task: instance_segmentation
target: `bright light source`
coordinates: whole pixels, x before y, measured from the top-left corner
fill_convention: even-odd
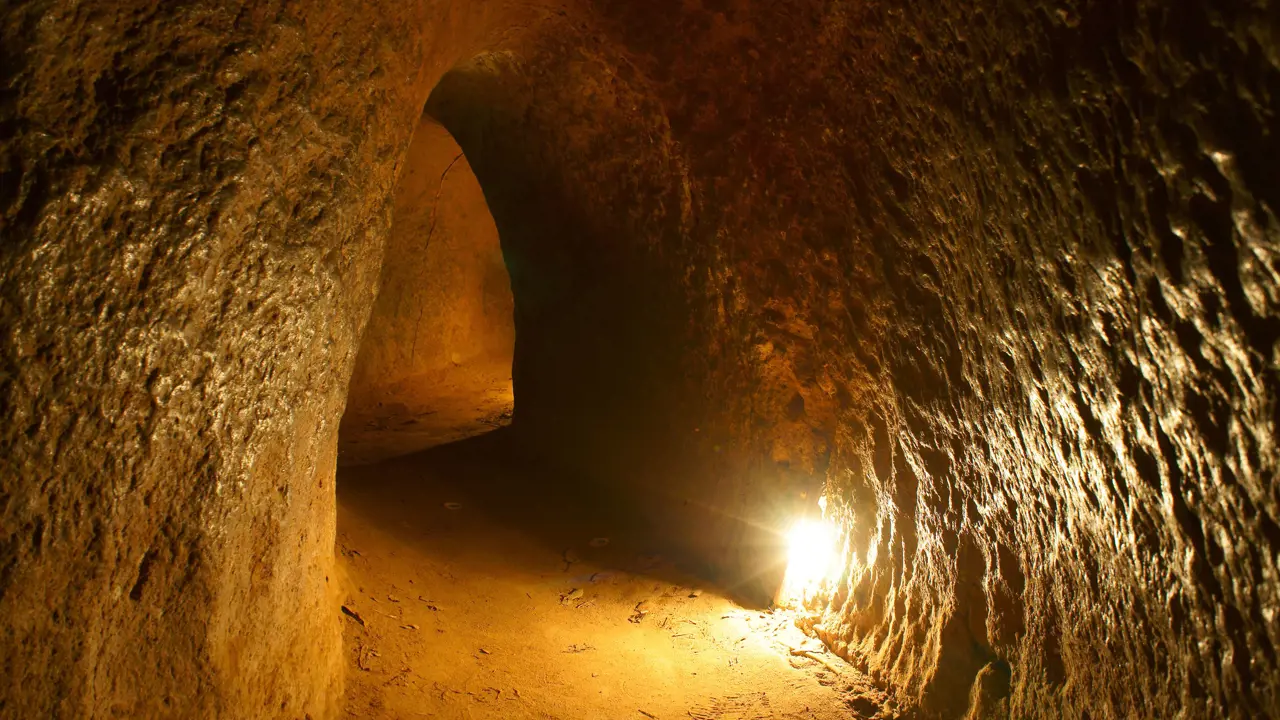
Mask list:
[[[838,533],[832,524],[820,518],[806,518],[796,522],[788,534],[789,555],[787,568],[780,599],[784,603],[805,601],[839,569],[837,551]]]
[[[835,539],[834,528],[822,520],[805,519],[796,522],[788,535],[789,549],[788,571],[798,580],[807,583],[825,578],[834,559],[835,551],[834,547]]]

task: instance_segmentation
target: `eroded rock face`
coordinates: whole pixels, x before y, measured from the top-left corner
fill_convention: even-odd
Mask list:
[[[385,251],[379,293],[357,355],[341,429],[340,464],[367,462],[465,438],[509,424],[513,404],[511,368],[515,340],[511,289],[497,233],[481,190],[465,156],[443,127],[426,115],[414,133],[395,192],[393,222]]]
[[[163,4],[140,2],[7,2],[0,12],[0,339],[0,669],[0,716],[29,718],[333,717],[341,707],[340,629],[332,574],[336,438],[347,382],[374,295],[398,170],[429,90],[456,60],[508,42],[533,10],[427,4],[222,2]]]
[[[28,3],[4,10],[3,194],[3,490],[0,581],[6,707],[25,715],[324,716],[335,707],[336,610],[324,602],[332,539],[332,464],[341,397],[373,295],[397,175],[423,104],[458,140],[484,189],[506,253],[515,297],[517,432],[582,475],[769,524],[825,492],[848,531],[849,569],[815,613],[819,634],[930,717],[1007,712],[1019,717],[1244,716],[1279,712],[1280,502],[1276,484],[1277,246],[1274,117],[1280,60],[1272,3],[940,3],[927,8],[779,0],[600,2],[561,8],[487,4],[162,10]],[[704,524],[690,544],[729,577],[747,574],[769,536],[728,520]]]

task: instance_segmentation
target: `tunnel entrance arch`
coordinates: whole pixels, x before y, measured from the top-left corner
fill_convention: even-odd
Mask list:
[[[471,437],[508,424],[514,405],[511,371],[515,335],[512,292],[496,228],[482,192],[465,154],[443,126],[425,112],[419,120],[394,192],[392,226],[384,252],[379,293],[361,341],[340,430],[339,465],[363,464]]]
[[[843,716],[844,702],[815,682],[811,693],[792,692],[792,679],[776,672],[776,645],[759,642],[743,654],[707,638],[695,646],[671,647],[673,629],[722,621],[742,587],[724,588],[706,561],[738,546],[756,564],[760,548],[743,544],[723,490],[697,485],[701,473],[682,455],[699,422],[687,408],[688,314],[677,258],[662,255],[660,247],[689,217],[681,196],[681,166],[667,147],[629,141],[646,132],[608,115],[611,106],[571,106],[568,124],[557,120],[564,103],[582,97],[563,86],[550,94],[519,68],[492,68],[490,55],[446,74],[428,103],[400,178],[377,304],[364,335],[349,397],[337,482],[337,549],[348,656],[347,706],[362,717],[398,717],[459,709],[481,717],[505,717],[548,706],[567,717],[612,717],[626,712],[608,695],[578,691],[583,674],[611,676],[619,696],[641,696],[656,716],[671,716],[694,704],[746,706],[719,693],[742,677],[780,712],[825,706],[827,718]],[[510,284],[513,350],[507,366],[520,400],[512,430],[451,442],[481,432],[473,403],[447,414],[424,403],[447,400],[437,369],[456,374],[460,365],[450,349],[464,338],[489,346],[496,319],[472,306],[498,301],[472,273],[441,258],[469,259],[477,245],[492,248],[498,237]],[[455,185],[474,164],[465,180],[492,214],[493,240],[447,234]],[[804,642],[795,624],[775,620],[741,632]],[[470,688],[477,668],[483,672],[492,709],[474,707]],[[450,135],[462,146],[442,154],[427,147]],[[453,293],[425,291],[435,282],[455,289]],[[434,424],[442,432],[423,434],[417,424]],[[688,668],[689,676],[665,673],[668,667]],[[449,333],[465,316],[474,325]],[[393,446],[370,446],[389,437]]]
[[[435,196],[413,207],[435,206],[443,219],[455,160],[471,170],[495,226],[510,283],[515,336],[510,368],[513,393],[511,447],[531,462],[555,469],[555,482],[626,504],[637,518],[661,529],[669,547],[700,565],[703,573],[723,578],[744,598],[761,603],[776,595],[784,559],[775,502],[707,480],[723,472],[718,448],[699,443],[709,413],[700,394],[686,392],[706,370],[705,337],[696,334],[695,301],[704,288],[689,268],[703,259],[663,250],[682,245],[694,228],[688,164],[663,115],[635,112],[648,101],[645,88],[622,80],[623,58],[608,58],[604,65],[562,49],[550,54],[563,68],[552,76],[504,52],[484,53],[456,65],[440,79],[425,104],[415,148],[427,132],[446,132],[459,148],[436,158],[427,182],[444,182],[438,207]],[[396,398],[373,393],[369,435],[383,435],[404,411]],[[482,433],[493,426],[446,426],[448,417],[432,417],[450,432],[380,455],[385,458]],[[405,305],[393,312],[401,328],[400,355],[415,356],[411,344],[433,340]],[[397,290],[386,280],[397,272],[398,229],[406,226],[397,215],[386,254],[379,308],[396,304]],[[371,371],[357,368],[343,432],[358,432],[359,382]],[[361,348],[360,366],[377,352],[377,309]],[[340,465],[377,459],[358,456],[346,441]],[[412,186],[412,166],[405,166],[397,199]],[[400,389],[381,383],[394,396]]]

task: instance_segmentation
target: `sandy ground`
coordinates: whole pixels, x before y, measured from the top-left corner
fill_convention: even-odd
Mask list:
[[[711,719],[893,717],[893,710],[862,675],[798,630],[789,612],[742,608],[710,587],[680,573],[671,561],[653,552],[655,530],[630,521],[609,502],[562,489],[503,460],[493,441],[484,438],[374,465],[344,468],[339,471],[339,548],[347,593],[344,602],[348,716],[362,718],[410,718]]]

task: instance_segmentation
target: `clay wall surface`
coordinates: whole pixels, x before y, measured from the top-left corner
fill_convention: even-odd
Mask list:
[[[340,625],[333,585],[334,475],[338,422],[361,334],[373,304],[397,177],[427,95],[445,69],[485,49],[511,47],[545,13],[533,4],[195,2],[15,2],[0,9],[0,249],[0,487],[0,715],[28,718],[334,717],[341,709]]]

